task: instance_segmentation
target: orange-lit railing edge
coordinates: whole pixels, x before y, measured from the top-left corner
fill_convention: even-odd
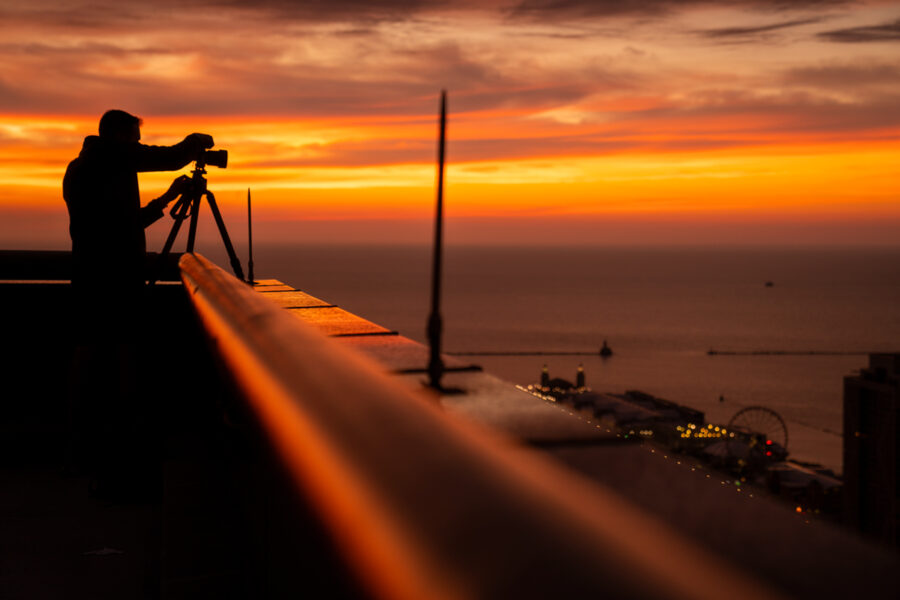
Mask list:
[[[524,592],[528,589],[499,589],[490,576],[465,572],[465,556],[458,560],[424,531],[429,507],[418,506],[404,476],[376,478],[381,468],[364,448],[381,429],[402,431],[399,441],[386,434],[383,443],[412,467],[413,477],[420,462],[433,477],[422,485],[460,487],[444,490],[461,515],[493,513],[512,531],[529,531],[533,548],[521,548],[518,540],[492,539],[484,523],[469,523],[471,531],[459,531],[456,547],[508,546],[496,559],[527,564],[535,552],[559,563],[539,566],[553,569],[562,583],[580,581],[596,594],[623,592],[658,598],[747,598],[776,597],[775,593],[611,492],[562,469],[535,452],[511,444],[442,412],[434,402],[402,385],[369,360],[326,338],[199,255],[185,255],[179,265],[191,302],[213,344],[301,491],[318,511],[357,575],[377,597],[390,598],[465,598]],[[351,411],[359,411],[375,421],[370,432],[360,428]],[[453,471],[455,482],[443,482],[447,471]],[[435,512],[434,519],[446,519],[446,512]],[[357,445],[351,437],[371,438]]]

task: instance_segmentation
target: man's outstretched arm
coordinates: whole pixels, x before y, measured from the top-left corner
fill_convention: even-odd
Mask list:
[[[179,143],[171,146],[154,146],[137,143],[131,144],[123,151],[127,153],[126,159],[137,172],[162,171],[178,170],[199,157],[205,149],[211,148],[214,144],[212,136],[200,133],[192,133]]]

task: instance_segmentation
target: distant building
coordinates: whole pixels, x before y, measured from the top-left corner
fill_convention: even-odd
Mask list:
[[[583,365],[579,364],[576,374],[576,382],[574,385],[572,382],[562,378],[551,378],[549,372],[548,366],[544,364],[541,371],[540,388],[543,392],[551,392],[564,393],[575,392],[580,393],[588,391],[585,385],[585,377]]]
[[[857,375],[844,378],[844,443],[843,452],[844,474],[844,518],[846,523],[868,536],[900,548],[900,472],[900,377],[900,354],[872,354],[869,358],[870,364]]]

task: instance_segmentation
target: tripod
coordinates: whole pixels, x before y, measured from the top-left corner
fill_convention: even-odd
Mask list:
[[[169,254],[185,218],[190,217],[190,221],[186,252],[193,252],[196,234],[201,198],[205,196],[212,212],[232,267],[235,276],[243,281],[244,277],[243,271],[232,244],[224,222],[212,192],[207,189],[205,161],[202,157],[197,160],[192,174],[190,191],[182,194],[170,212],[174,222],[160,255],[159,264],[162,265]],[[156,277],[150,280],[151,285],[155,284]]]

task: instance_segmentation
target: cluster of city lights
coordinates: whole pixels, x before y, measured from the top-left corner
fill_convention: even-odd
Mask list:
[[[627,434],[624,435],[624,438],[627,439],[631,436],[638,435],[641,437],[651,437],[655,434],[652,429],[642,429],[637,431],[633,430],[629,430]]]
[[[701,438],[706,439],[710,438],[735,437],[734,432],[728,432],[726,428],[711,424],[704,425],[698,429],[696,424],[691,423],[685,426],[680,425],[675,428],[680,432],[680,437],[685,439],[690,438]]]
[[[524,391],[544,400],[555,404],[569,414],[599,429],[604,429],[608,433],[614,433],[617,437],[627,439],[633,436],[646,439],[639,445],[655,455],[658,451],[653,441],[654,433],[653,429],[628,430],[620,429],[619,432],[614,432],[609,428],[584,417],[580,414],[565,409],[559,399],[547,393],[548,389],[533,385],[524,386],[516,385],[517,390]],[[735,437],[735,431],[728,431],[726,427],[709,424],[702,426],[690,423],[685,426],[675,426],[682,439],[718,439]],[[753,499],[756,495],[745,477],[720,479],[720,485],[732,489],[743,496]],[[670,458],[674,463],[683,468],[689,468],[691,472],[697,472],[698,476],[703,475],[707,479],[718,479],[716,472],[692,460],[684,460],[675,455]],[[806,517],[819,514],[820,510],[796,505],[795,513],[804,518],[804,523],[809,524],[810,520]],[[766,456],[773,456],[772,447],[776,444],[770,439],[759,439],[759,443],[764,444]],[[668,452],[659,452],[663,459],[670,460]],[[750,446],[757,443],[755,436],[750,438]],[[738,462],[744,464],[743,459]]]
[[[514,386],[519,390],[528,392],[537,397],[549,402],[558,403],[558,399],[544,392],[548,391],[548,388],[543,388],[538,386],[528,385],[527,388],[520,385]]]

